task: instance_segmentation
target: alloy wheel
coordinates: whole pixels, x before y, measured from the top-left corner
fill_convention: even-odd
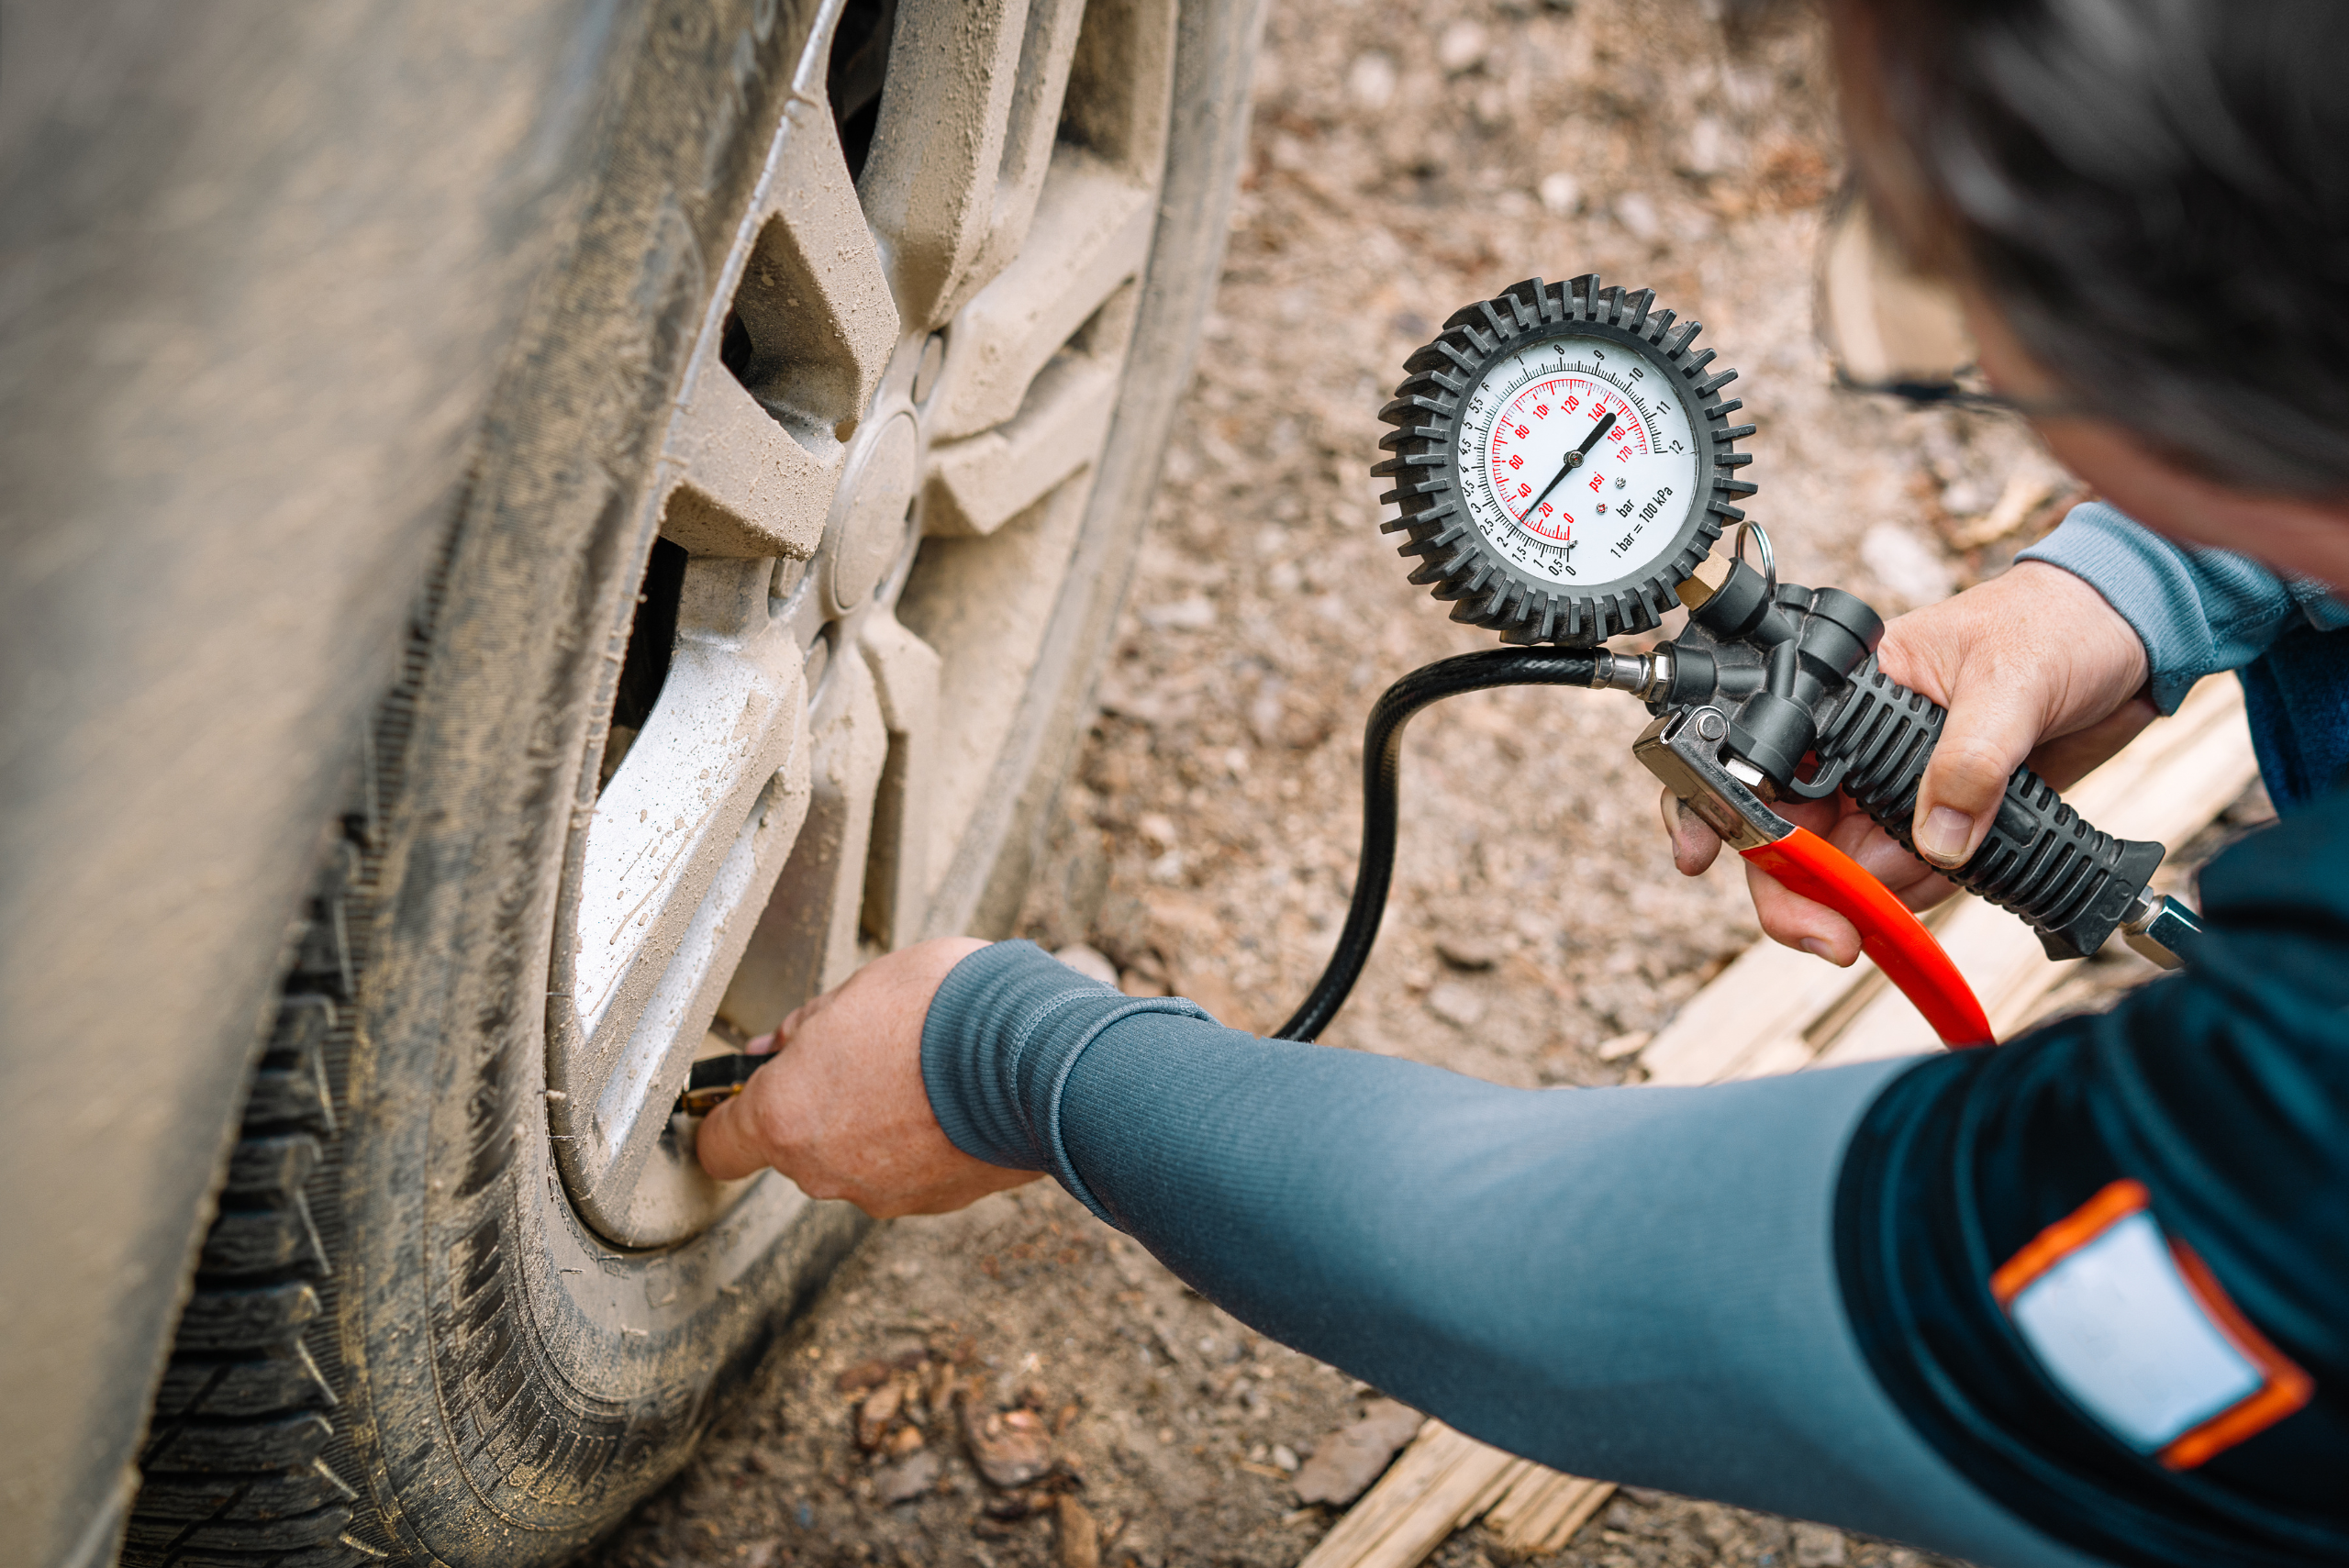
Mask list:
[[[871,955],[970,920],[1026,772],[1021,717],[1074,572],[1150,252],[1167,138],[1176,19],[1173,0],[903,0],[840,6],[813,30],[753,199],[735,234],[662,442],[651,494],[661,529],[635,606],[607,633],[607,689],[579,786],[559,896],[548,1022],[549,1121],[564,1187],[590,1226],[623,1247],[671,1244],[707,1228],[753,1183],[712,1184],[693,1161],[690,1123],[670,1111],[694,1058],[736,1049]]]

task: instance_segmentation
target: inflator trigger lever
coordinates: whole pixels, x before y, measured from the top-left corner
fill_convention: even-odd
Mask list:
[[[1992,1029],[1978,999],[1935,938],[1887,888],[1829,842],[1782,817],[1720,761],[1720,749],[1731,728],[1728,718],[1717,707],[1671,707],[1653,720],[1633,743],[1633,755],[1741,855],[1800,895],[1836,909],[1860,930],[1864,949],[1953,1049],[1992,1044]]]

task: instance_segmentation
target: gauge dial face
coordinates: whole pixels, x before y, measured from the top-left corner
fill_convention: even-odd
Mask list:
[[[1529,344],[1494,362],[1464,404],[1457,437],[1458,467],[1473,523],[1503,558],[1538,578],[1562,584],[1594,586],[1644,573],[1676,546],[1683,523],[1698,502],[1697,440],[1681,401],[1641,356],[1620,344],[1581,336],[1561,336]]]

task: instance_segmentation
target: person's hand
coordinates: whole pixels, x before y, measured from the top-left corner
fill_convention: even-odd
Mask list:
[[[2061,790],[2112,754],[2158,715],[2144,692],[2148,672],[2145,650],[2133,629],[2088,584],[2057,567],[2026,561],[1985,584],[1890,622],[1877,657],[1887,673],[1950,710],[1922,782],[1911,831],[1923,861],[1905,851],[1841,793],[1817,803],[1781,803],[1780,814],[1832,842],[1917,910],[1930,907],[1954,890],[1934,869],[1963,865],[1982,843],[2015,765],[2024,762]],[[1748,865],[1748,883],[1762,927],[1773,939],[1846,966],[1860,953],[1859,932],[1847,919]],[[1718,837],[1666,792],[1662,806],[1678,871],[1695,876],[1709,866],[1721,846]]]
[[[772,1165],[816,1198],[845,1198],[876,1218],[949,1212],[991,1193],[1035,1180],[1038,1173],[993,1166],[964,1153],[945,1136],[930,1105],[920,1070],[921,1036],[930,1002],[950,971],[984,941],[960,938],[930,940],[878,959],[788,1017],[773,1038],[778,1059],[754,1073],[740,1095],[719,1105],[702,1123],[696,1140],[700,1162],[713,1178],[729,1181]]]

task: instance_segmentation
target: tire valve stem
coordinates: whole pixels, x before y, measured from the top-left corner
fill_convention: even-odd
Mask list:
[[[774,1058],[772,1053],[753,1054],[739,1052],[699,1059],[693,1063],[687,1084],[676,1100],[675,1113],[705,1118],[721,1103],[737,1095],[745,1088],[752,1073]]]

